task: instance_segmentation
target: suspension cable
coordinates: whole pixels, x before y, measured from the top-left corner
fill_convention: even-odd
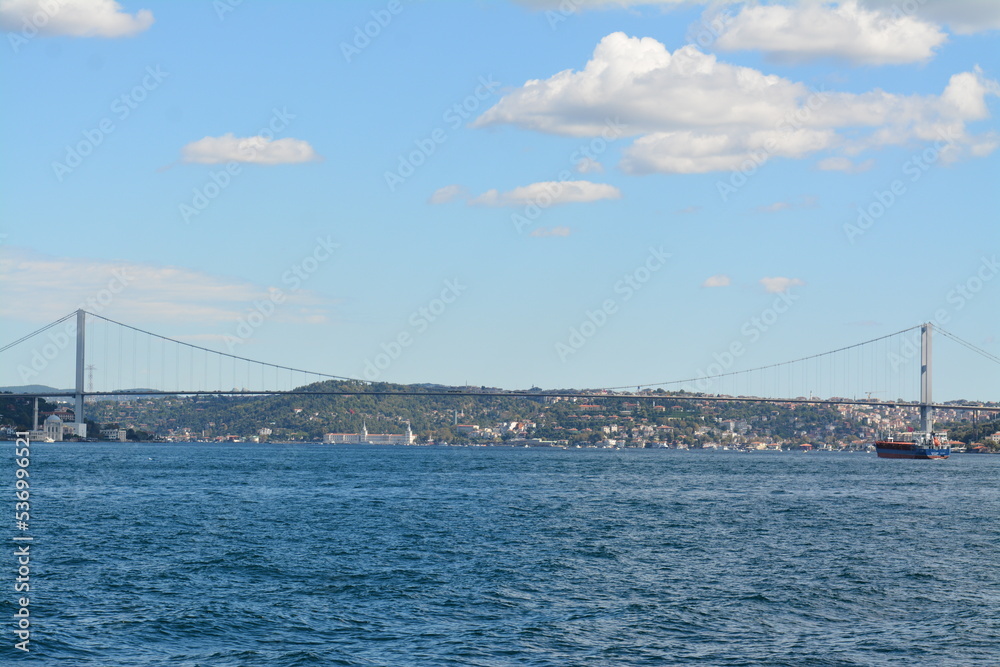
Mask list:
[[[967,348],[979,354],[996,363],[1000,363],[1000,358],[982,349],[939,327],[936,327],[936,330]]]
[[[598,388],[594,391],[614,391],[633,388],[640,389],[644,387],[652,387],[681,384],[726,377],[742,373],[749,373],[796,363],[830,355],[892,337],[920,328],[924,325],[916,325],[900,331],[867,341],[844,347],[827,352],[812,355],[793,360],[740,371],[735,371],[709,376],[680,380],[634,385]]]
[[[76,316],[76,310],[60,319],[53,322],[1,348],[0,349],[0,353],[23,342],[69,319]]]
[[[345,376],[341,376],[302,370],[280,365],[257,361],[252,359],[218,351],[166,337],[158,334],[140,329],[127,324],[122,323],[100,315],[88,312],[87,314],[126,328],[173,343],[195,349],[202,350],[209,353],[234,359],[247,362],[249,364],[257,364],[270,367],[310,374],[320,377],[340,380],[360,382],[362,380]]]

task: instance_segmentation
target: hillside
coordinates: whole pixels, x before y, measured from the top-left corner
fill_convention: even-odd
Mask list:
[[[404,386],[379,383],[367,385],[328,381],[304,388],[313,391],[363,391],[358,396],[288,395],[261,397],[221,396],[145,398],[119,402],[107,401],[90,405],[88,417],[102,424],[114,424],[164,437],[222,438],[226,437],[249,438],[263,434],[267,439],[285,441],[320,441],[326,432],[359,432],[365,424],[371,433],[404,433],[408,421],[419,441],[479,440],[485,442],[502,442],[517,438],[537,438],[575,442],[595,442],[612,439],[639,446],[661,442],[694,446],[715,441],[756,438],[768,440],[828,442],[857,436],[857,425],[843,418],[836,410],[825,406],[672,401],[670,394],[660,392],[637,397],[608,398],[582,394],[577,398],[534,396],[494,396],[484,387],[480,396],[447,395],[447,389],[432,387],[404,387],[438,394],[418,395],[386,395],[378,393],[400,391]]]

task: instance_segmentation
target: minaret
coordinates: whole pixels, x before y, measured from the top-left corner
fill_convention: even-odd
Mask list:
[[[411,425],[409,421],[407,421],[407,430],[406,434],[407,436],[407,445],[412,444],[414,437],[411,429]]]
[[[368,438],[368,432],[366,424],[366,420],[363,420],[362,438],[361,437],[362,442],[367,442]]]

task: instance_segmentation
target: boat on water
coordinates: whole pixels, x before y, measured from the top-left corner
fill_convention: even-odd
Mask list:
[[[927,323],[921,326],[921,361],[920,384],[920,431],[876,439],[875,450],[879,458],[898,459],[947,459],[951,451],[946,433],[933,431],[933,407],[931,385],[931,347],[933,324]]]
[[[951,452],[946,433],[942,432],[918,432],[895,436],[890,436],[883,439],[876,440],[875,445],[876,454],[880,458],[909,459],[947,459]]]

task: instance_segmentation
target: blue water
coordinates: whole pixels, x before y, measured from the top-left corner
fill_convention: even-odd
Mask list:
[[[957,455],[946,461],[889,461],[866,454],[700,452],[248,445],[34,444],[32,462],[32,651],[27,656],[13,649],[13,621],[6,621],[0,663],[120,666],[249,665],[995,665],[1000,663],[1000,528],[999,457]],[[0,561],[0,579],[14,580],[16,566],[11,555]],[[12,584],[3,584],[4,619],[14,611]],[[3,469],[12,489],[14,466]],[[2,449],[10,463],[13,445]]]

